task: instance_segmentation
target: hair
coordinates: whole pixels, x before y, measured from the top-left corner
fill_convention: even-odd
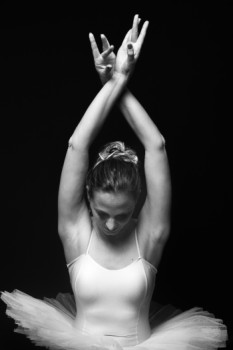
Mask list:
[[[139,162],[136,153],[132,148],[128,147],[121,141],[115,141],[105,145],[99,154],[94,166],[90,169],[87,175],[86,182],[87,193],[89,198],[93,198],[93,192],[99,190],[109,192],[125,191],[131,194],[137,200],[141,190],[141,181],[139,171]]]

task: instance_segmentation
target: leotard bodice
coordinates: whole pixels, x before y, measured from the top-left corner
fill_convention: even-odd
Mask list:
[[[85,334],[93,334],[114,337],[123,346],[132,346],[140,343],[149,337],[151,333],[148,316],[150,303],[152,297],[157,269],[141,256],[136,231],[135,232],[135,237],[138,253],[138,258],[125,267],[115,270],[105,268],[94,260],[89,253],[93,232],[92,232],[86,253],[81,255],[68,264],[70,279],[78,311],[75,322],[75,326]]]

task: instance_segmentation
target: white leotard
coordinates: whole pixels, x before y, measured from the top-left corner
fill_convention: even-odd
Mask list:
[[[135,232],[135,237],[138,253],[138,259],[134,261],[125,267],[115,270],[105,268],[94,260],[89,253],[93,232],[92,232],[86,253],[81,255],[68,264],[71,283],[78,311],[75,322],[75,326],[85,334],[101,335],[115,337],[118,342],[123,346],[132,346],[140,343],[149,337],[151,333],[148,317],[150,303],[153,292],[155,280],[155,276],[157,271],[155,267],[141,257],[136,231]]]

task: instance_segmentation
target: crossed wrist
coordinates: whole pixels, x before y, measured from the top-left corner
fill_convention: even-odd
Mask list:
[[[122,72],[117,72],[115,71],[112,76],[113,79],[120,80],[118,79],[123,80],[127,80],[129,76],[129,74],[121,73]]]
[[[116,80],[127,81],[129,77],[129,74],[122,73],[118,72],[114,72],[111,76],[107,76],[99,75],[99,77],[101,81],[102,85],[104,85],[110,80]]]

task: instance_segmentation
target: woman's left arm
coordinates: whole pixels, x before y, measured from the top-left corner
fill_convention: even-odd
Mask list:
[[[142,233],[147,259],[153,261],[156,266],[160,259],[162,251],[169,234],[170,228],[171,185],[169,168],[164,139],[157,127],[142,106],[129,90],[125,90],[120,101],[120,107],[122,112],[129,124],[143,144],[145,151],[145,171],[147,191],[147,196],[144,204],[139,216],[138,227]],[[148,25],[148,21],[144,22],[139,35],[138,27],[140,20],[138,15],[135,14],[132,27],[119,49],[116,57],[113,51],[113,46],[109,44],[106,36],[101,35],[103,51],[101,55],[95,41],[94,36],[91,36],[91,45],[96,69],[103,84],[111,77],[113,71],[121,72],[137,62],[147,30]],[[131,60],[125,60],[130,54]]]
[[[171,195],[171,184],[169,167],[165,145],[165,141],[157,127],[142,106],[129,90],[127,90],[121,99],[120,106],[123,113],[127,121],[143,145],[145,150],[145,158],[144,163],[147,192],[147,196],[139,217],[139,225],[148,232],[155,243],[159,243],[163,245],[166,241],[168,237],[170,229],[170,217]]]
[[[169,168],[164,139],[157,127],[137,99],[127,89],[120,100],[120,107],[127,121],[143,145],[145,150],[145,159],[144,164],[147,190],[147,194],[145,202],[139,216],[138,228],[145,244],[144,249],[147,258],[157,265],[160,259],[163,248],[169,234],[170,228],[171,185]],[[123,66],[125,70],[128,63],[129,67],[129,61],[125,60],[127,49],[131,56],[131,65],[136,63],[140,53],[148,25],[148,21],[144,23],[140,33],[138,29],[140,20],[138,15],[135,14],[132,27],[128,35],[118,51],[116,59],[115,70],[121,72]]]

